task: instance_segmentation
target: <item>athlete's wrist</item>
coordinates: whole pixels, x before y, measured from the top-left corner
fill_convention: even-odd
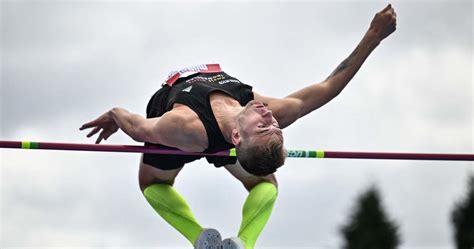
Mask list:
[[[368,42],[370,42],[371,48],[375,49],[380,43],[383,39],[382,40],[381,36],[377,30],[371,28],[366,32],[365,37]]]
[[[128,112],[124,109],[119,107],[115,107],[110,110],[109,110],[108,114],[113,118],[117,118],[116,117],[120,116],[120,114],[124,114],[124,112]]]
[[[382,40],[379,35],[378,35],[376,30],[370,29],[365,33],[365,34],[363,38],[362,39],[361,43],[366,43],[364,47],[368,48],[371,51],[375,49],[380,43]]]

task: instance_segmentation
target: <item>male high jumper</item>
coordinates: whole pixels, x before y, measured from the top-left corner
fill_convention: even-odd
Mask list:
[[[340,93],[357,72],[370,53],[387,37],[396,30],[396,13],[390,4],[374,16],[369,28],[356,48],[324,81],[311,85],[282,98],[267,97],[252,91],[252,87],[221,71],[217,64],[205,65],[185,69],[170,75],[167,81],[153,96],[146,107],[147,118],[129,112],[121,108],[114,108],[92,121],[81,126],[80,130],[93,128],[88,137],[100,132],[96,144],[106,139],[120,129],[135,141],[172,147],[189,152],[203,152],[210,153],[235,147],[238,158],[207,157],[208,162],[218,167],[224,166],[231,174],[243,183],[249,194],[244,204],[242,222],[237,236],[222,241],[218,230],[203,228],[194,217],[184,198],[173,187],[174,180],[185,164],[200,158],[202,156],[184,156],[144,154],[140,162],[139,185],[149,204],[172,226],[188,239],[195,248],[202,249],[253,249],[257,239],[269,218],[277,197],[277,181],[274,173],[284,163],[286,152],[283,146],[282,130],[298,119],[326,104]],[[195,74],[185,76],[189,71]]]

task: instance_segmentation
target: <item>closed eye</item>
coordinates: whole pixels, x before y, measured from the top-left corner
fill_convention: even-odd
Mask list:
[[[265,128],[269,126],[270,125],[267,125],[261,124],[256,127],[258,128]],[[272,125],[273,126],[277,128],[280,128],[278,123],[277,122],[273,122]]]

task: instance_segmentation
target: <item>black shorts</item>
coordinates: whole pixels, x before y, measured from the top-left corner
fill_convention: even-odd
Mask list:
[[[199,159],[204,156],[169,155],[151,154],[144,154],[143,159],[143,163],[147,164],[159,169],[164,170],[170,170],[177,169],[181,167],[185,164]],[[171,89],[168,85],[163,85],[161,89],[160,89],[152,96],[147,105],[146,112],[148,118],[160,117],[166,112],[168,108],[166,105],[168,96]],[[235,157],[207,156],[206,158],[208,162],[215,165],[215,167],[221,167],[230,164],[235,164],[237,160]],[[145,142],[145,146],[148,145],[152,145],[152,143]]]

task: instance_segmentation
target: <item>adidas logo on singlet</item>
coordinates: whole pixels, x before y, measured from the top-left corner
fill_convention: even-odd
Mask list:
[[[186,88],[181,91],[187,92],[190,92],[192,88],[192,86],[190,86]]]

